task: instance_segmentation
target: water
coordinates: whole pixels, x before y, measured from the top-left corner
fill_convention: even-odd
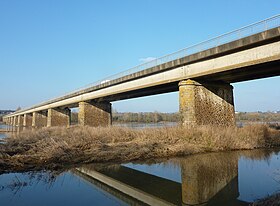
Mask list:
[[[7,127],[7,125],[1,124],[0,125],[0,129],[6,129]]]
[[[0,139],[4,139],[2,138],[6,137],[6,134],[0,133]]]
[[[61,173],[55,172],[17,173],[4,174],[0,175],[0,199],[1,205],[26,205],[30,206],[45,205],[65,205],[69,206],[74,205],[186,205],[190,204],[205,205],[248,205],[248,203],[280,191],[280,155],[279,151],[274,150],[256,150],[252,151],[241,151],[193,155],[188,157],[167,160],[112,165],[92,164],[69,170]]]
[[[0,133],[0,140],[4,138],[6,135],[5,133]],[[6,125],[1,125],[0,123],[0,129],[6,129]]]
[[[166,122],[150,123],[140,123],[136,122],[126,123],[114,123],[113,121],[113,126],[121,127],[125,127],[138,129],[147,128],[156,128],[169,127],[176,126],[179,124],[176,122]]]

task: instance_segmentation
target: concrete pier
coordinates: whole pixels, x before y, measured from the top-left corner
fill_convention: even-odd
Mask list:
[[[85,126],[85,125],[97,127],[100,126],[110,126],[112,122],[111,109],[111,103],[109,102],[80,102],[79,105],[79,110],[78,119],[79,125]]]
[[[17,125],[18,127],[22,127],[23,125],[23,115],[19,115],[17,119]]]
[[[23,126],[26,127],[31,127],[32,125],[32,114],[28,113],[26,114],[24,114],[23,121]]]
[[[17,116],[14,116],[13,119],[13,126],[16,126],[17,124]]]
[[[233,87],[229,84],[218,82],[205,82],[201,83],[190,79],[184,80],[179,83],[179,103],[181,123],[184,126],[207,125],[230,126],[235,125],[235,118],[233,96]]]
[[[57,108],[53,109],[48,109],[48,113],[47,124],[48,127],[55,126],[70,126],[71,120],[71,110],[68,108]]]
[[[43,111],[41,112],[33,112],[32,121],[32,127],[38,128],[42,127],[46,127],[47,125],[47,111]]]

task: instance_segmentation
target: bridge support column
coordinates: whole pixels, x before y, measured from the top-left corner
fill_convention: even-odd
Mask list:
[[[13,126],[16,126],[17,124],[17,116],[14,116],[13,119]]]
[[[204,125],[235,126],[235,117],[233,97],[233,87],[229,84],[217,82],[206,82],[200,83],[190,79],[184,80],[179,83],[179,95],[180,113],[181,123],[183,126]]]
[[[19,115],[17,119],[17,126],[22,127],[23,125],[23,115]]]
[[[41,111],[39,112],[33,112],[32,121],[32,127],[34,127],[38,128],[47,126],[47,112],[45,111]]]
[[[70,126],[71,116],[71,110],[68,108],[59,109],[61,108],[55,108],[53,109],[49,109],[48,112],[47,126],[49,127],[54,126]]]
[[[79,110],[78,119],[79,125],[85,126],[85,125],[97,127],[100,126],[107,126],[111,125],[112,121],[111,110],[111,103],[109,102],[80,102],[79,105]]]
[[[26,127],[31,127],[32,125],[32,114],[24,114],[23,121],[23,126]]]

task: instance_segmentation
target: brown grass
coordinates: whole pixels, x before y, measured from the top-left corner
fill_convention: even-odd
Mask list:
[[[261,200],[255,202],[249,205],[252,206],[279,206],[280,204],[280,193],[276,194],[275,194]]]
[[[5,144],[0,144],[0,172],[48,168],[54,168],[74,164],[94,162],[126,162],[136,160],[145,160],[155,158],[177,156],[213,151],[262,148],[275,147],[280,145],[280,131],[275,130],[263,125],[250,125],[243,128],[238,128],[234,127],[230,128],[208,127],[204,126],[202,127],[184,128],[180,127],[164,128],[152,128],[140,130],[113,127],[101,128],[83,127],[75,126],[68,128],[61,128],[57,127],[49,128],[45,128],[33,131],[28,130],[16,135],[11,135],[5,139]]]

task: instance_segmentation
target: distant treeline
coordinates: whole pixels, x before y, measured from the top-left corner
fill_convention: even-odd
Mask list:
[[[280,112],[275,113],[273,112],[238,112],[240,113],[236,113],[236,121],[239,122],[280,122]]]
[[[149,112],[131,113],[133,112],[123,113],[113,112],[113,122],[130,122],[149,123],[168,122],[178,122],[179,120],[179,113],[167,113],[153,112]]]
[[[136,113],[128,112],[126,113],[112,112],[112,116],[113,122],[117,122],[122,123],[130,122],[149,123],[168,122],[178,122],[179,120],[179,113],[170,113],[150,112],[146,112]],[[78,114],[74,112],[72,112],[71,115],[71,120],[72,124],[74,124],[78,122]]]
[[[165,122],[179,122],[179,113],[171,113],[149,112],[143,112],[137,113],[127,112],[123,113],[117,112],[114,111],[112,114],[113,122],[125,123],[128,122],[150,123]],[[258,112],[238,112],[240,113],[236,113],[236,121],[239,122],[280,122],[280,113],[264,112],[266,113]],[[78,122],[78,114],[72,111],[71,116],[71,120],[74,124]]]
[[[125,113],[113,112],[113,121],[116,122],[129,122],[150,123],[155,123],[164,121],[165,122],[179,122],[179,113],[164,113],[156,112],[134,113],[130,113],[132,112]],[[239,122],[280,122],[280,112],[276,113],[270,112],[238,112],[240,113],[236,113],[236,121]]]

